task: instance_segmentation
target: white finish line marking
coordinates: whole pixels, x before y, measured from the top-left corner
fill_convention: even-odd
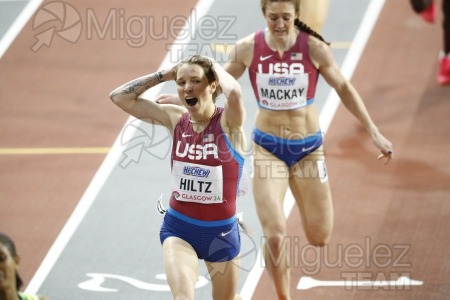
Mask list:
[[[374,281],[359,280],[361,281],[354,280],[334,281],[329,281],[319,280],[306,276],[301,277],[297,286],[297,290],[305,290],[317,287],[374,287],[397,287],[418,286],[423,285],[423,281],[413,280],[408,277],[404,276],[399,277],[397,280],[391,281],[382,280]]]

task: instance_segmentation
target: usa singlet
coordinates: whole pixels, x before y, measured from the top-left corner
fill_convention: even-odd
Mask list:
[[[249,68],[249,75],[256,99],[260,108],[272,110],[292,110],[304,107],[313,103],[319,72],[310,60],[308,42],[309,35],[301,30],[294,45],[280,57],[279,52],[270,49],[265,40],[265,31],[261,29],[255,33],[254,42],[254,53],[252,62]]]
[[[196,220],[209,221],[223,220],[233,217],[236,211],[236,201],[244,160],[243,156],[232,146],[228,138],[223,131],[220,121],[224,108],[217,108],[216,113],[207,126],[202,132],[195,132],[190,121],[190,117],[187,112],[181,117],[175,128],[172,150],[172,166],[171,187],[172,193],[169,204],[171,209],[181,214]]]

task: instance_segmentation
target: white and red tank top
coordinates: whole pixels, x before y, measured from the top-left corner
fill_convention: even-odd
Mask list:
[[[308,43],[309,34],[301,31],[300,32],[294,45],[280,57],[279,52],[270,49],[265,40],[265,31],[262,29],[255,33],[254,41],[255,39],[253,58],[249,70],[250,79],[259,107],[264,109],[273,110],[290,110],[299,109],[313,103],[319,72],[310,59]]]
[[[195,132],[190,121],[189,113],[183,114],[176,126],[174,132],[171,161],[172,165],[171,189],[172,193],[169,204],[171,208],[191,218],[206,221],[224,220],[234,216],[236,212],[236,201],[244,160],[243,156],[233,147],[221,127],[220,121],[224,108],[217,108],[216,113],[202,132]]]

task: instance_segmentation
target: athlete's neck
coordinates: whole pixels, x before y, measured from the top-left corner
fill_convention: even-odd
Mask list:
[[[193,124],[207,124],[215,115],[217,111],[217,108],[214,104],[211,109],[209,109],[207,114],[205,114],[210,116],[202,119],[200,119],[194,118],[191,114],[190,118],[190,122]]]
[[[269,30],[266,30],[265,39],[268,46],[274,51],[277,51],[282,57],[282,54],[292,48],[292,47],[295,43],[297,39],[299,32],[298,30],[291,30],[289,34],[290,35],[282,36],[276,36],[272,34]]]

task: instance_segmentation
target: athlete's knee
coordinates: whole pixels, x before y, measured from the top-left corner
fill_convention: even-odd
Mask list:
[[[329,238],[313,237],[308,237],[308,240],[311,245],[318,247],[323,247],[328,244]]]
[[[306,232],[306,236],[308,240],[309,243],[314,246],[322,247],[326,245],[329,241],[331,237],[332,230],[330,229],[323,229],[321,230],[307,230]]]
[[[270,251],[271,254],[277,257],[282,254],[286,251],[286,236],[282,234],[273,234],[265,237],[265,243],[266,251]]]
[[[309,243],[314,246],[325,246],[330,240],[333,229],[333,224],[331,220],[327,219],[310,219],[305,223],[305,228],[304,226],[306,236]]]

